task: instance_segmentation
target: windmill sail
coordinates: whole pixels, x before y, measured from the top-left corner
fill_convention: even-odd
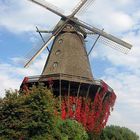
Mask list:
[[[128,53],[130,49],[125,47],[124,46],[114,42],[115,41],[112,41],[102,36],[101,35],[98,39],[98,43],[105,44],[103,45],[108,46],[116,50],[126,54]],[[95,40],[96,40],[99,35],[95,34],[91,34],[90,36],[89,34],[89,38],[91,38]]]
[[[129,52],[130,48],[128,48],[123,45],[121,45],[104,37],[102,35],[99,39],[99,42],[101,42],[106,45],[121,52],[127,54]]]
[[[114,36],[105,32],[104,31],[90,25],[85,23],[86,22],[79,21],[74,19],[70,19],[79,25],[80,26],[94,33],[95,34],[97,34],[101,36],[102,40],[104,40],[104,42],[112,42],[113,46],[114,46],[115,44],[116,48],[118,47],[119,49],[120,47],[125,48],[129,50],[132,48],[132,45]]]
[[[78,11],[76,15],[80,15],[84,14],[84,12],[96,1],[94,0],[88,0],[82,8]]]
[[[42,50],[42,46],[44,46],[44,41],[43,43],[40,39],[39,43],[38,43],[33,47],[31,49],[25,56],[24,59],[24,67],[28,67],[29,64],[40,54],[41,54]],[[44,38],[44,40],[48,40],[50,38],[51,34],[47,34]],[[35,56],[38,52],[39,54],[36,56]],[[45,46],[45,48],[47,47],[49,46]]]
[[[52,12],[62,17],[63,17],[63,14],[60,13],[64,13],[62,10],[55,6],[51,4],[44,0],[28,0],[39,5]]]
[[[88,0],[81,0],[74,8],[72,11],[71,17],[72,17],[78,13],[80,11],[78,10],[82,10],[81,9],[85,4]]]

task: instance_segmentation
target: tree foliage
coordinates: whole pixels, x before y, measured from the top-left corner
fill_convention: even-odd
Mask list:
[[[7,91],[6,97],[5,98],[0,100],[0,139],[5,140],[37,140],[79,140],[87,140],[87,135],[83,127],[78,123],[74,121],[70,120],[64,121],[60,119],[59,114],[60,112],[59,103],[57,99],[53,97],[52,93],[46,88],[42,86],[38,87],[33,87],[30,92],[30,94],[23,95],[19,94],[16,92]],[[72,131],[72,136],[71,134],[69,131]],[[75,139],[71,138],[74,137]]]
[[[81,124],[74,120],[73,121],[71,120],[68,120],[64,121],[60,121],[59,126],[58,124],[58,129],[59,129],[63,138],[63,140],[88,140],[88,135]]]
[[[101,140],[139,140],[139,136],[135,133],[129,129],[124,127],[116,126],[110,125],[112,126],[107,126],[103,131],[100,137],[101,137]]]

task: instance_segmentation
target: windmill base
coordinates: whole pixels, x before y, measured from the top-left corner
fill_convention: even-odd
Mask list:
[[[53,91],[53,94],[57,97],[59,97],[61,106],[61,115],[62,119],[72,119],[76,120],[81,123],[82,123],[88,132],[100,133],[103,128],[105,127],[110,114],[110,112],[114,105],[116,98],[116,96],[114,92],[104,81],[100,80],[91,80],[84,77],[80,77],[76,76],[61,74],[55,74],[51,75],[47,75],[30,77],[25,77],[23,81],[21,86],[21,90],[25,90],[27,91],[30,87],[34,85],[38,85],[38,83],[42,83]]]

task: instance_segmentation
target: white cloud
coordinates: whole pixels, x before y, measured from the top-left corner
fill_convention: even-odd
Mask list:
[[[130,29],[131,27],[132,29],[133,24],[133,20],[132,19],[129,15],[122,12],[113,12],[115,13],[110,13],[109,18],[110,20],[108,21],[114,25],[111,27],[115,27],[117,29],[115,30],[123,31],[124,30],[125,31]]]
[[[129,128],[130,129],[135,132],[139,135],[140,135],[140,128],[139,130],[140,126],[140,122],[137,121],[139,120],[134,120],[138,122],[136,123],[135,124],[133,119],[135,119],[130,117],[132,116],[132,114],[128,116],[124,116],[123,113],[124,112],[115,111],[115,110],[111,113],[111,117],[109,119],[108,125],[112,125],[111,124],[120,126]],[[128,121],[128,119],[132,118],[130,119],[132,119],[132,121]],[[131,111],[128,110],[126,111],[133,112],[130,110]],[[120,109],[121,111],[121,108]]]
[[[0,14],[1,12],[0,19],[0,26],[2,26],[6,28],[10,31],[14,33],[19,33],[28,31],[32,31],[35,30],[35,26],[38,25],[42,26],[47,26],[48,28],[47,23],[49,26],[53,24],[51,23],[58,20],[58,17],[57,17],[53,14],[49,12],[47,12],[47,10],[36,5],[31,3],[31,2],[23,0],[24,1],[15,1],[11,4],[16,5],[14,6],[9,5],[12,3],[2,6],[4,8],[0,8]],[[52,17],[52,20],[48,20],[48,17]],[[46,25],[45,24],[46,22]]]
[[[120,4],[125,4],[123,5],[129,4],[134,1],[130,0],[115,0]]]
[[[0,77],[0,81],[2,81],[0,87],[0,97],[4,97],[5,93],[5,89],[10,89],[8,88],[15,89],[19,89],[20,86],[24,77],[27,76],[31,76],[40,75],[40,74],[43,69],[44,63],[45,65],[46,58],[48,54],[43,53],[32,65],[31,64],[29,68],[24,68],[20,66],[17,65],[17,64],[21,58],[13,58],[11,63],[0,63],[0,70],[1,74]]]
[[[21,82],[18,78],[9,76],[10,75],[5,75],[1,74],[0,77],[1,84],[0,85],[0,97],[4,97],[5,95],[5,90],[10,89],[10,88],[13,89],[19,89],[20,84],[19,83]]]

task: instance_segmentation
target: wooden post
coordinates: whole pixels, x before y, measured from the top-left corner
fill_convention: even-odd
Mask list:
[[[91,85],[91,83],[88,87],[87,93],[86,96],[86,100],[87,102],[87,98],[88,98]]]
[[[70,92],[70,82],[69,80],[68,89],[68,118],[69,116],[69,112],[70,104],[69,100]]]
[[[61,99],[61,95],[62,97],[61,92],[61,75],[60,73],[59,84],[59,92],[60,104],[60,109],[61,107],[61,101],[62,103]]]
[[[79,86],[77,92],[77,97],[76,104],[75,108],[77,108],[77,103],[80,91],[81,86],[81,82],[80,81]],[[76,111],[75,109],[74,118],[75,116]]]

